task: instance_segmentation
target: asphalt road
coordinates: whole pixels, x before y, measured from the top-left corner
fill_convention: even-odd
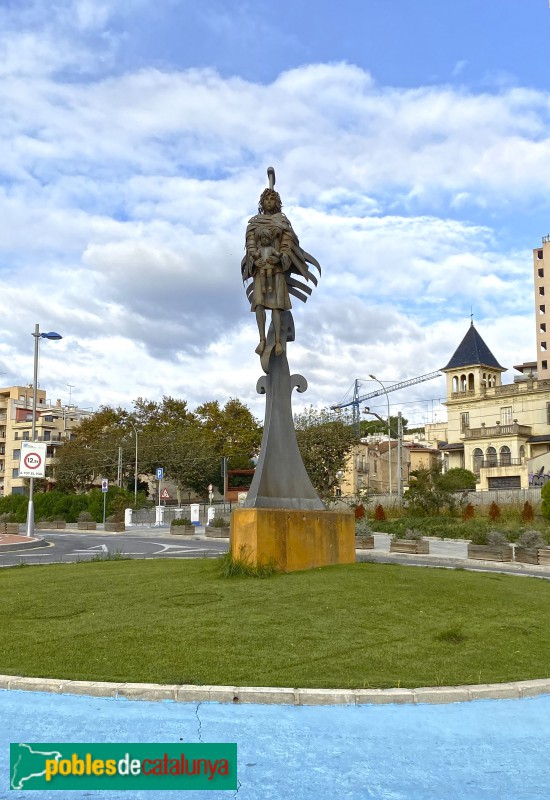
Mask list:
[[[215,557],[227,551],[229,542],[224,539],[186,538],[170,535],[167,529],[161,529],[111,534],[101,532],[89,533],[44,532],[45,545],[35,548],[0,552],[0,566],[9,566],[21,564],[38,564],[82,561],[118,553],[125,554],[132,558],[194,558]]]

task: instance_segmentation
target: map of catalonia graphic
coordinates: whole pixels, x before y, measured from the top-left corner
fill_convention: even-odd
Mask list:
[[[56,761],[63,757],[59,751],[47,751],[35,749],[33,745],[23,743],[19,743],[11,748],[12,773],[10,779],[10,787],[15,790],[28,789],[33,789],[33,779],[39,778],[43,779],[45,775],[46,771],[45,763],[47,759],[55,759]],[[43,788],[42,779],[40,782],[40,788]]]

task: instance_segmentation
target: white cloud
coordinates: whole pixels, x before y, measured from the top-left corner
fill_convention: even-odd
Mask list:
[[[336,403],[356,377],[370,373],[401,380],[438,368],[447,361],[466,330],[471,305],[484,339],[494,335],[495,357],[509,365],[534,355],[530,251],[502,245],[498,230],[502,209],[547,206],[550,180],[549,94],[516,87],[478,94],[444,86],[406,90],[377,86],[369,74],[349,64],[316,64],[286,72],[268,86],[221,76],[212,70],[165,71],[149,67],[119,75],[105,72],[116,51],[116,35],[108,30],[114,6],[78,1],[52,4],[49,23],[40,18],[39,4],[25,4],[25,20],[3,11],[1,105],[4,110],[1,143],[5,156],[0,177],[0,212],[4,225],[0,248],[0,368],[13,383],[31,380],[31,331],[36,320],[66,336],[57,348],[43,347],[42,381],[52,395],[64,394],[67,382],[77,386],[72,396],[83,404],[128,403],[138,395],[183,394],[192,405],[213,397],[241,396],[261,415],[263,401],[254,394],[260,366],[253,352],[257,333],[239,280],[246,219],[254,213],[268,163],[275,165],[283,203],[304,247],[321,261],[324,276],[305,308],[295,308],[297,342],[290,346],[291,369],[307,376],[311,389],[296,404]],[[413,391],[423,398],[434,399],[432,386],[422,384]],[[77,61],[87,76],[75,74]]]

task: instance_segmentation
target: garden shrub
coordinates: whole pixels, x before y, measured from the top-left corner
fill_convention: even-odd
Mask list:
[[[509,543],[507,537],[502,532],[498,531],[489,531],[487,534],[487,544],[491,546],[502,546]]]
[[[403,538],[409,540],[414,541],[418,541],[422,539],[423,535],[421,530],[409,528],[405,530]]]
[[[521,513],[521,517],[522,521],[527,522],[532,522],[534,518],[534,511],[532,506],[529,501],[525,501],[522,512]]]
[[[223,517],[215,517],[210,523],[210,527],[218,528],[229,527],[229,521],[225,520]]]
[[[468,503],[465,507],[463,511],[462,518],[465,520],[473,519],[475,516],[475,509],[472,503]]]
[[[355,507],[354,511],[355,519],[361,519],[365,517],[366,515],[366,511],[364,505],[361,503]]]
[[[171,523],[172,526],[188,526],[192,524],[190,519],[186,518],[181,518],[183,519],[173,519]]]
[[[494,501],[490,504],[488,515],[490,520],[494,522],[499,520],[501,517],[501,510],[498,504]]]
[[[546,543],[540,531],[534,530],[528,530],[521,534],[518,540],[518,545],[526,549],[533,550],[540,548],[545,547]]]
[[[375,507],[374,512],[374,519],[377,521],[382,521],[386,520],[386,514],[383,507],[379,502]]]

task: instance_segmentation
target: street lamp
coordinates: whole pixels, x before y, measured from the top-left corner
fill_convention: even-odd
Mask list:
[[[135,461],[134,470],[135,474],[134,479],[134,508],[137,509],[137,502],[138,480],[138,429],[134,424],[130,423],[134,431],[135,437]]]
[[[391,441],[390,400],[386,388],[382,382],[372,374],[368,376],[381,386],[386,397],[387,403],[387,413],[388,435],[388,466],[389,488],[389,494],[392,495],[392,474]]]
[[[38,367],[39,339],[59,340],[63,337],[58,333],[52,331],[40,333],[39,324],[35,324],[35,329],[32,334],[35,340],[34,347],[34,365],[33,388],[32,415],[32,426],[31,439],[33,443],[36,435],[36,411],[37,399],[38,377]],[[32,476],[30,479],[26,534],[31,538],[34,533],[34,479]]]

